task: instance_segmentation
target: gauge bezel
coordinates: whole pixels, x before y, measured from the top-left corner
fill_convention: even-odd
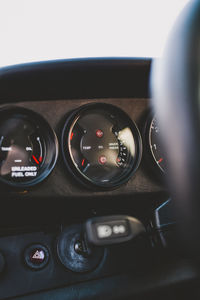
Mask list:
[[[77,181],[84,186],[91,189],[98,190],[112,190],[117,188],[129,181],[129,180],[134,174],[138,168],[140,164],[142,156],[142,139],[138,128],[134,121],[129,117],[127,113],[123,111],[120,107],[105,103],[90,103],[82,106],[76,109],[69,114],[67,116],[65,120],[64,125],[61,136],[61,146],[63,158],[66,166],[69,172],[73,177]],[[119,115],[119,114],[126,118],[126,120],[129,125],[135,140],[136,154],[135,162],[133,166],[130,171],[126,175],[126,177],[122,179],[118,182],[110,184],[111,185],[105,184],[98,184],[87,178],[80,172],[73,162],[70,152],[69,141],[70,137],[70,133],[73,125],[78,118],[79,118],[82,113],[88,110],[94,110],[92,109],[109,110],[115,112]],[[66,140],[68,141],[67,146],[66,145]]]
[[[38,125],[40,129],[45,142],[46,153],[44,162],[42,163],[39,175],[35,178],[29,180],[25,182],[13,182],[9,180],[5,179],[0,176],[0,182],[13,187],[18,188],[29,188],[38,184],[48,177],[54,168],[58,157],[58,140],[56,135],[54,131],[47,121],[38,113],[32,110],[23,107],[13,106],[5,106],[0,109],[0,118],[3,113],[3,119],[15,117],[19,117],[32,123],[37,129]]]

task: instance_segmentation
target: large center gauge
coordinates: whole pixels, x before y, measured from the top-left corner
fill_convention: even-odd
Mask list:
[[[135,123],[130,119],[128,115],[113,105],[99,104],[94,104],[86,105],[73,112],[66,120],[62,134],[62,149],[66,165],[71,173],[75,176],[78,181],[90,187],[98,187],[106,189],[114,188],[128,181],[139,165],[141,159],[142,147],[141,138],[139,132]]]
[[[58,153],[58,145],[56,136],[54,132],[45,120],[39,115],[29,110],[22,108],[15,107],[13,108],[8,108],[0,110],[0,180],[7,184],[18,187],[30,187],[40,182],[49,175],[55,164]]]

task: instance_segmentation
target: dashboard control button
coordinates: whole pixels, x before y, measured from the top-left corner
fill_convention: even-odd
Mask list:
[[[35,249],[31,254],[30,256],[31,262],[35,264],[39,264],[43,262],[45,259],[45,254],[43,250],[41,249]]]
[[[47,264],[49,260],[49,253],[48,249],[44,246],[39,244],[35,244],[28,247],[25,251],[25,261],[28,267],[37,270],[44,268]]]

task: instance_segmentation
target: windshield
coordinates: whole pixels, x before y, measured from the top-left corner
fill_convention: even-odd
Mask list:
[[[93,0],[62,0],[23,0],[0,0],[0,67],[14,64],[55,59],[95,57],[157,57],[161,55],[167,35],[177,15],[189,0],[119,0],[103,0],[99,1]]]

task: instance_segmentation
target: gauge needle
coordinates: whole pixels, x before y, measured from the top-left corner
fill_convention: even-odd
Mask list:
[[[75,133],[71,132],[70,139],[71,141],[73,138],[74,134]]]
[[[32,157],[35,161],[38,165],[39,163],[39,162],[35,156],[33,154]]]
[[[158,162],[159,163],[161,163],[163,160],[163,158],[160,158]]]

